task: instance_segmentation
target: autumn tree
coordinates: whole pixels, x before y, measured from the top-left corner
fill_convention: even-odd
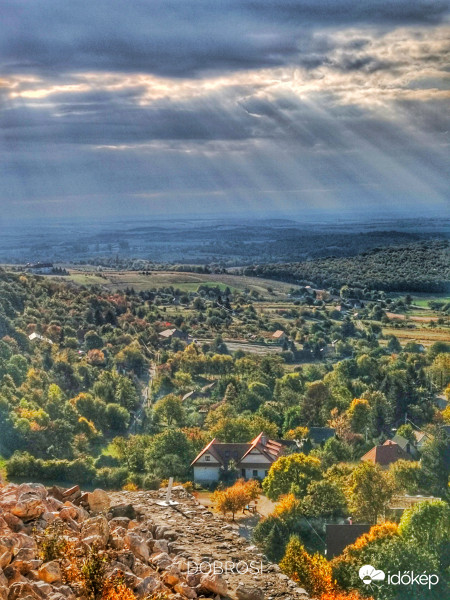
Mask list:
[[[246,505],[252,500],[256,499],[261,491],[259,483],[253,480],[245,481],[240,478],[234,485],[223,490],[216,490],[211,497],[215,508],[225,515],[225,514],[230,513],[232,514],[232,520],[234,521],[236,513],[245,508]]]

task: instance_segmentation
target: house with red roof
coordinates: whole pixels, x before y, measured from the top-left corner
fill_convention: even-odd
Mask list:
[[[406,460],[412,460],[411,455],[400,447],[398,444],[391,440],[387,440],[384,444],[375,446],[364,455],[361,458],[362,461],[370,462],[374,464],[378,464],[381,468],[385,469],[389,467],[389,465],[401,459]]]
[[[205,446],[191,464],[194,470],[194,481],[201,483],[211,483],[219,481],[221,472],[227,469],[230,461],[233,461],[239,472],[239,476],[248,479],[263,479],[267,475],[271,465],[283,454],[284,447],[282,443],[270,439],[262,432],[249,443],[221,443],[215,438]]]

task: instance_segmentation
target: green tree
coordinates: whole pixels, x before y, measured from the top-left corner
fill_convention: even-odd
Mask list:
[[[380,467],[368,462],[363,462],[356,467],[350,476],[348,488],[348,499],[349,507],[356,520],[375,524],[380,515],[384,515],[385,511],[394,491],[394,486],[389,474],[382,471]]]
[[[315,480],[319,480],[321,476],[321,464],[319,459],[302,453],[297,453],[289,456],[283,456],[278,459],[272,465],[267,476],[263,482],[263,489],[266,495],[272,500],[277,501],[281,495],[292,493],[301,498],[306,494],[308,485]]]
[[[301,503],[301,509],[306,516],[310,517],[335,518],[339,516],[343,517],[347,512],[347,504],[345,496],[340,487],[335,483],[325,480],[311,482],[307,489],[307,493]]]
[[[173,394],[170,394],[160,399],[155,405],[154,410],[155,414],[165,423],[170,427],[173,426],[180,426],[184,424],[185,414],[181,399]]]

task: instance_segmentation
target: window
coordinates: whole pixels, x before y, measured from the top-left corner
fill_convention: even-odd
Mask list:
[[[205,461],[208,462],[210,462],[210,458],[212,458],[208,455],[205,456]]]
[[[257,477],[258,475],[258,470],[254,469],[253,472],[253,477]]]
[[[265,477],[267,477],[269,472],[268,470],[265,470]]]

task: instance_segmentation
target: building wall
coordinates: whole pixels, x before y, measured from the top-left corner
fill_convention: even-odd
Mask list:
[[[245,479],[264,479],[269,469],[269,465],[266,469],[258,468],[252,469],[247,466],[244,470],[243,467],[240,471],[240,475],[245,477]],[[245,470],[245,474],[244,476],[244,472]],[[256,473],[253,472],[255,471]]]
[[[194,466],[194,482],[207,483],[215,482],[219,480],[219,473],[220,469],[219,466]]]

